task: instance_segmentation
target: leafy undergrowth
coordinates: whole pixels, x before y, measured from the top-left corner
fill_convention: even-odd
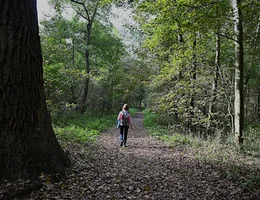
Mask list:
[[[102,117],[96,117],[92,115],[87,114],[83,114],[85,115],[75,113],[72,115],[70,115],[58,118],[54,120],[53,119],[53,124],[54,130],[56,134],[59,139],[64,141],[81,143],[90,142],[95,142],[99,136],[101,132],[105,130],[115,124],[116,115],[106,115]]]
[[[104,131],[96,144],[86,143],[65,143],[64,149],[71,159],[73,166],[68,173],[66,178],[42,174],[38,180],[42,185],[41,189],[35,190],[31,194],[24,196],[24,199],[32,200],[35,199],[55,199],[118,200],[175,200],[188,199],[197,200],[205,199],[216,200],[220,199],[237,200],[260,199],[259,182],[259,160],[255,157],[246,156],[238,152],[234,154],[235,150],[219,145],[212,145],[208,142],[195,142],[188,135],[186,139],[176,135],[175,139],[171,139],[173,143],[165,142],[171,140],[167,137],[162,141],[149,136],[147,129],[142,126],[143,118],[142,114],[137,114],[133,120],[134,126],[134,130],[129,131],[128,148],[120,148],[119,143],[118,130],[114,127]],[[0,187],[0,200],[4,193],[18,190],[32,185],[32,181],[19,181],[15,183],[4,182]]]
[[[67,115],[53,119],[53,127],[56,134],[58,138],[64,142],[66,141],[70,142],[85,143],[89,143],[87,142],[93,143],[97,140],[101,132],[105,131],[108,128],[115,125],[117,114],[113,114],[100,116],[96,116],[92,114],[85,114],[74,113]],[[137,109],[132,108],[134,109],[130,109],[131,115],[134,116],[134,115],[137,111]]]

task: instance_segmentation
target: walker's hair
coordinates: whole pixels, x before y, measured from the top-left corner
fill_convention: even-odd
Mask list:
[[[128,112],[129,108],[128,104],[124,104],[123,106],[123,110],[127,110]]]

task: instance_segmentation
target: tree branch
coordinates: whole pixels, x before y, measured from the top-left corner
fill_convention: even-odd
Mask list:
[[[215,34],[216,34],[220,36],[231,40],[237,42],[235,39],[230,37],[226,35],[224,35],[220,33],[215,32]]]
[[[85,11],[87,15],[87,19],[84,15],[83,17],[80,13],[76,12],[79,14],[81,15],[79,16],[81,16],[90,22],[90,17],[88,11],[88,9],[87,9],[85,4],[81,2],[74,0],[70,0],[73,2],[79,4],[83,6]]]
[[[92,23],[93,21],[93,20],[97,12],[98,6],[98,2],[95,6],[95,8],[90,20],[91,20]]]
[[[55,90],[55,91],[49,98],[49,99],[53,99],[51,98],[58,93],[61,88],[65,86],[69,83],[70,83],[71,80],[68,81],[64,83],[59,87]]]
[[[18,198],[28,195],[34,191],[41,189],[42,185],[43,187],[42,183],[36,182],[20,190],[15,191],[11,191],[13,192],[7,194],[0,199],[5,200],[9,200]]]
[[[89,23],[89,21],[88,17],[86,17],[80,13],[81,12],[76,11],[77,14],[88,21]]]
[[[201,8],[216,4],[224,1],[222,0],[218,1],[216,1],[203,4],[198,6],[194,6],[190,5],[183,3],[185,4],[181,4],[183,5],[190,8],[195,9]]]

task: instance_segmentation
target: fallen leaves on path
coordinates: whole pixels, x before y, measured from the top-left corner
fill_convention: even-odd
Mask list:
[[[229,179],[224,175],[227,170],[226,165],[217,165],[200,161],[189,147],[182,147],[171,148],[162,142],[150,137],[142,124],[142,114],[140,113],[133,118],[135,129],[129,131],[128,147],[124,148],[120,146],[118,129],[112,128],[103,133],[97,144],[90,145],[70,144],[66,148],[74,165],[72,170],[68,175],[67,179],[54,182],[51,178],[47,181],[43,182],[43,187],[39,190],[26,197],[25,199],[70,199],[103,200],[177,200],[187,199],[197,200],[246,199],[260,199],[260,191],[253,189],[249,191],[242,187],[239,183],[244,176],[234,177]],[[0,189],[7,189],[6,185],[2,185]]]

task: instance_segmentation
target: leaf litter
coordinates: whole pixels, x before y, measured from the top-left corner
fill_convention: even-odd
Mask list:
[[[206,162],[197,158],[198,152],[189,147],[171,147],[167,144],[163,142],[151,137],[143,125],[143,116],[140,112],[133,118],[134,130],[129,130],[128,147],[120,147],[119,135],[118,130],[114,127],[103,133],[97,143],[91,144],[67,144],[64,148],[70,157],[73,165],[65,180],[61,178],[57,180],[47,175],[42,176],[42,186],[40,190],[34,191],[29,195],[19,198],[28,200],[37,199],[66,199],[99,200],[182,200],[186,199],[193,200],[216,200],[227,199],[232,200],[243,199],[260,199],[259,184],[251,183],[248,178],[251,169],[243,166],[238,166],[239,172],[234,175],[227,176],[232,168],[226,163],[220,163]],[[3,182],[0,187],[0,200],[6,192],[21,188],[31,183],[30,180],[20,180],[15,183]],[[202,150],[202,154],[207,154],[206,150]]]

